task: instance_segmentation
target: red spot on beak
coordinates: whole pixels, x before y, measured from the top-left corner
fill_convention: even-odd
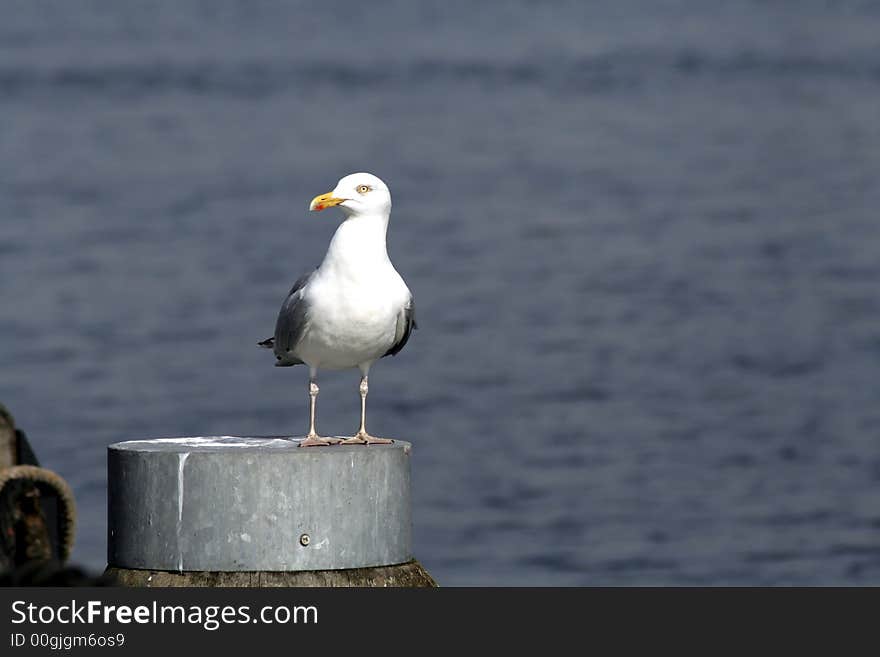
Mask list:
[[[320,211],[324,209],[324,206],[322,204],[318,204],[315,209]]]

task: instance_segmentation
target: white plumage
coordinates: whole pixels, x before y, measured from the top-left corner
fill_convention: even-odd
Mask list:
[[[365,426],[366,398],[368,390],[368,373],[372,364],[381,357],[398,353],[406,343],[415,325],[413,296],[387,255],[386,238],[391,208],[391,195],[384,182],[369,173],[357,173],[342,178],[333,191],[314,198],[309,209],[318,211],[335,206],[341,207],[347,216],[333,236],[324,259],[315,271],[297,281],[281,308],[273,337],[259,344],[273,349],[280,367],[305,363],[310,368],[310,432],[301,445],[324,445],[340,442],[366,444],[391,442],[368,435]],[[316,381],[318,369],[343,369],[355,367],[361,370],[361,426],[355,437],[344,441],[319,437],[315,430],[315,401],[318,391]]]

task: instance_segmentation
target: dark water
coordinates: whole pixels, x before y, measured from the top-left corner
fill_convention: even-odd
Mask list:
[[[278,369],[253,343],[271,333],[279,304],[295,276],[318,264],[337,219],[305,212],[308,201],[350,171],[369,170],[388,180],[395,198],[389,250],[417,297],[421,329],[401,355],[373,368],[370,402],[373,429],[414,441],[415,552],[442,584],[880,584],[880,66],[880,7],[857,1],[702,2],[540,3],[500,3],[251,3],[1,2],[0,49],[0,396],[28,432],[45,464],[68,478],[82,512],[76,559],[97,569],[105,562],[105,445],[148,435],[300,433],[306,421],[305,370]],[[358,415],[357,375],[354,371],[321,378],[320,427],[327,433],[352,432]]]

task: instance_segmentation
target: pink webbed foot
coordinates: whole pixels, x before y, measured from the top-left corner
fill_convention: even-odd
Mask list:
[[[375,437],[365,432],[359,432],[351,438],[347,439],[341,441],[341,444],[363,444],[367,445],[374,444],[389,444],[393,443],[393,440],[389,439]]]
[[[315,433],[309,435],[299,443],[299,447],[326,446],[337,444],[344,442],[340,439],[332,437],[322,437]]]

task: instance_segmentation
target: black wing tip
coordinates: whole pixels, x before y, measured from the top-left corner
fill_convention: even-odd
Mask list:
[[[275,341],[273,336],[257,343],[258,346],[269,349],[274,349],[274,343]]]

